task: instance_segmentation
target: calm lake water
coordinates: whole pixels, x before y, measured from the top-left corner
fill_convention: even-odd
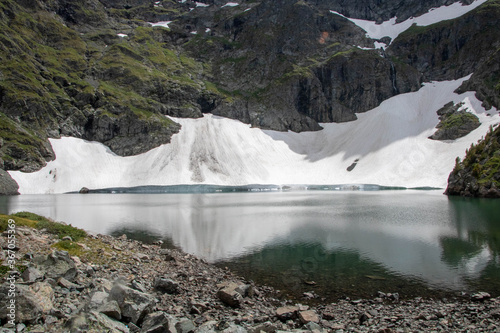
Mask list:
[[[99,194],[24,195],[13,197],[0,197],[0,213],[30,211],[97,233],[116,235],[126,234],[131,238],[147,241],[163,240],[166,246],[174,246],[221,266],[230,268],[249,279],[274,286],[290,297],[301,298],[304,292],[310,292],[328,300],[344,297],[371,297],[379,291],[397,293],[404,297],[447,295],[461,292],[484,291],[500,296],[500,200],[449,198],[436,191],[407,191],[305,191],[253,193]]]

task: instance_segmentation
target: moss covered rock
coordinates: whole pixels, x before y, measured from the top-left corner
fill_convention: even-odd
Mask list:
[[[435,140],[453,140],[465,136],[480,126],[479,118],[465,109],[462,109],[463,103],[455,104],[452,101],[436,112],[439,114],[440,123],[436,127],[438,130],[431,136],[428,138]]]
[[[454,169],[451,173],[448,180],[448,186],[445,193],[449,195],[455,195],[481,197],[489,197],[500,198],[500,125],[495,128],[491,128],[490,132],[486,135],[484,139],[479,141],[476,145],[472,145],[467,151],[465,159],[462,162],[458,157]]]

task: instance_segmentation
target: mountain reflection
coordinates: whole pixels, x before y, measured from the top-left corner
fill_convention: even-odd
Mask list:
[[[284,286],[296,284],[308,288],[324,288],[324,294],[349,293],[361,288],[370,294],[377,288],[390,292],[406,290],[410,295],[417,284],[443,289],[450,288],[458,291],[479,289],[498,294],[500,287],[496,281],[499,275],[500,225],[498,214],[500,201],[488,200],[448,198],[439,192],[426,191],[332,192],[291,192],[272,193],[108,194],[33,196],[20,196],[7,199],[8,212],[27,210],[97,233],[119,236],[126,233],[129,238],[150,242],[161,240],[168,246],[174,246],[214,263],[233,267],[266,282],[270,279]],[[315,281],[314,287],[305,282]]]

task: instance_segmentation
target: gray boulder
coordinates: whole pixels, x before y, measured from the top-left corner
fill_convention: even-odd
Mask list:
[[[56,280],[61,277],[71,282],[73,282],[77,274],[77,269],[74,262],[66,251],[55,251],[50,254],[46,256],[38,256],[34,258],[35,262],[40,270],[45,273],[45,278],[52,278]]]
[[[155,312],[149,314],[146,316],[142,325],[141,333],[151,333],[156,332],[175,333],[177,332],[175,327],[176,321],[173,317],[163,312]]]
[[[178,283],[170,279],[161,277],[155,280],[154,284],[154,288],[159,291],[169,294],[178,294],[180,291],[180,287]]]
[[[15,319],[16,323],[33,323],[41,319],[44,314],[49,314],[54,307],[52,302],[53,302],[54,293],[52,288],[48,283],[42,282],[38,282],[30,286],[18,284],[15,285],[15,298],[10,297],[9,294],[12,290],[7,282],[0,287],[0,320],[5,321],[13,319],[11,314],[15,314]],[[15,310],[13,313],[9,307],[11,299],[15,299]]]
[[[149,294],[143,293],[128,287],[121,284],[117,284],[110,291],[108,299],[110,301],[116,301],[121,311],[122,321],[131,322],[137,324],[143,320],[151,311],[154,300],[153,296]]]
[[[42,272],[34,267],[28,267],[22,274],[21,276],[24,282],[29,283],[33,283],[40,280],[43,280],[43,276],[44,276]]]
[[[0,195],[17,195],[19,194],[18,190],[19,186],[15,180],[5,171],[1,169],[0,170]]]

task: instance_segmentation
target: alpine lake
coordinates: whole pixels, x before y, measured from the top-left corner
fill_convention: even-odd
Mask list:
[[[347,297],[351,299],[376,297],[378,292],[398,293],[400,298],[460,296],[465,293],[484,291],[495,297],[500,295],[500,200],[448,197],[442,194],[443,190],[365,190],[361,190],[357,187],[339,191],[339,187],[317,187],[306,190],[288,190],[272,188],[189,187],[114,189],[86,194],[24,195],[0,198],[0,213],[9,214],[21,211],[29,211],[96,233],[118,236],[122,235],[149,243],[162,241],[164,247],[175,247],[204,259],[218,266],[230,268],[233,272],[257,283],[273,286],[284,296],[300,301],[319,302],[332,301]]]

